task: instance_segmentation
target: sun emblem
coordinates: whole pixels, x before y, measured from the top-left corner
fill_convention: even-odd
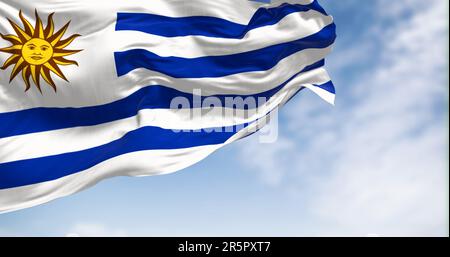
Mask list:
[[[26,86],[25,91],[29,90],[31,86],[30,81],[30,77],[39,91],[42,93],[40,82],[40,77],[42,77],[48,85],[52,87],[56,92],[57,88],[51,76],[50,71],[59,77],[68,82],[67,79],[60,69],[58,65],[79,65],[76,61],[64,59],[65,57],[79,52],[83,50],[66,50],[65,48],[73,42],[73,40],[81,35],[75,34],[63,40],[62,38],[69,26],[70,21],[54,34],[54,30],[53,13],[48,16],[48,20],[46,28],[44,30],[42,21],[35,11],[36,21],[34,28],[29,21],[23,15],[21,10],[19,15],[24,27],[23,29],[18,25],[9,19],[8,20],[13,28],[17,35],[6,35],[0,34],[2,38],[10,42],[12,45],[5,48],[0,48],[0,52],[12,54],[5,62],[1,68],[3,70],[14,64],[10,77],[10,83],[21,71],[23,80]]]

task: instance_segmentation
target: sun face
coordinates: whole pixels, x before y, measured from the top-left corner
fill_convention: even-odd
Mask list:
[[[53,13],[49,15],[47,25],[44,30],[43,24],[37,12],[35,13],[36,19],[36,23],[34,27],[31,24],[23,15],[20,10],[19,15],[24,27],[23,29],[9,19],[8,20],[16,33],[16,35],[6,35],[0,34],[2,38],[10,42],[12,45],[8,47],[0,49],[0,51],[11,54],[0,69],[4,70],[13,65],[10,78],[10,83],[21,71],[23,80],[26,86],[25,91],[29,90],[31,86],[30,77],[39,91],[42,93],[40,79],[42,77],[46,83],[56,91],[56,86],[51,76],[51,72],[66,81],[68,81],[60,69],[58,65],[79,65],[74,61],[63,58],[79,52],[83,50],[66,50],[65,48],[81,35],[75,34],[63,40],[61,39],[67,30],[70,22],[63,26],[61,29],[54,33]]]
[[[52,58],[53,54],[53,48],[50,43],[42,39],[40,39],[34,38],[27,42],[22,48],[22,56],[26,62],[32,65],[42,65],[46,63]]]

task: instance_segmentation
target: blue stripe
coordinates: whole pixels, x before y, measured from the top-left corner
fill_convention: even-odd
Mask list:
[[[76,108],[36,108],[6,113],[0,113],[0,138],[31,133],[82,126],[91,126],[135,116],[140,110],[147,109],[157,109],[170,108],[171,101],[176,97],[185,97],[189,102],[190,106],[194,106],[194,96],[168,87],[155,85],[142,88],[126,98],[107,104],[96,106]],[[215,95],[221,102],[223,106],[227,107],[225,99],[231,97],[252,97],[256,98],[261,97],[269,98],[275,94],[280,90],[291,80],[299,74],[297,74],[277,87],[262,93],[251,95]],[[324,66],[323,60],[312,65],[305,67],[300,73],[312,70]],[[247,108],[244,106],[229,106],[232,108]],[[202,102],[205,98],[206,97],[202,97]]]
[[[169,130],[156,127],[144,127],[125,134],[122,138],[101,146],[81,151],[12,162],[0,164],[0,189],[10,188],[28,185],[53,180],[85,170],[111,158],[128,153],[146,150],[158,150],[186,148],[205,145],[213,145],[223,143],[237,132],[235,127],[223,128],[222,132],[207,132],[203,131],[195,132],[176,132]]]
[[[269,3],[272,1],[270,0],[249,0],[251,1],[265,3]]]
[[[310,48],[325,48],[331,45],[335,39],[335,24],[330,24],[324,28],[319,32],[304,38],[289,42],[271,46],[253,51],[223,56],[209,56],[194,58],[166,57],[162,57],[143,49],[135,49],[123,52],[116,52],[115,57],[116,67],[118,76],[122,76],[133,70],[140,68],[144,68],[162,73],[175,78],[193,78],[220,77],[239,73],[257,71],[264,71],[272,68],[283,59],[297,52]]]
[[[236,23],[220,18],[205,16],[196,16],[176,18],[153,14],[141,13],[117,13],[116,31],[129,30],[138,31],[168,37],[189,36],[198,35],[212,37],[242,39],[249,30],[278,23],[282,19],[289,14],[297,12],[303,12],[311,10],[315,10],[326,15],[324,10],[316,0],[312,3],[307,5],[297,5],[285,4],[272,8],[261,8],[257,10],[247,25]]]
[[[336,93],[335,88],[332,82],[333,81],[329,81],[329,82],[322,84],[318,85],[314,85],[329,92],[333,94],[335,94]]]

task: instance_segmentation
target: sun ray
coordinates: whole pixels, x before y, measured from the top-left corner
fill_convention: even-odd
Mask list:
[[[31,76],[33,80],[34,83],[40,92],[42,93],[42,91],[40,85],[40,74],[41,66],[39,65],[32,65],[30,66],[31,70]]]
[[[59,49],[55,49],[53,56],[54,57],[62,57],[72,55],[77,53],[81,51],[82,50],[67,50]]]
[[[50,70],[46,67],[44,66],[42,69],[42,70],[41,74],[43,78],[54,90],[56,93],[57,89],[56,86],[50,75]]]
[[[78,34],[75,34],[64,40],[62,40],[55,45],[55,48],[58,49],[62,49],[66,47],[72,43],[77,37],[82,36]]]
[[[63,39],[62,38],[69,28],[70,21],[67,23],[55,33],[55,26],[53,18],[54,12],[47,17],[47,23],[44,30],[44,25],[36,9],[35,11],[35,26],[27,19],[22,11],[19,11],[19,17],[23,24],[23,28],[9,19],[8,20],[17,35],[6,35],[0,34],[1,38],[11,43],[11,45],[0,49],[0,52],[11,54],[0,69],[6,69],[13,65],[10,77],[10,83],[20,72],[25,85],[25,91],[28,91],[31,87],[32,81],[42,95],[41,78],[56,92],[57,88],[55,83],[52,77],[52,73],[64,80],[68,82],[68,80],[62,71],[59,66],[78,65],[76,61],[63,58],[75,54],[83,50],[72,50],[64,49],[68,46],[80,35],[75,34]]]
[[[48,43],[49,41],[51,45],[54,46],[60,41],[63,35],[64,35],[68,28],[70,24],[70,20],[67,24],[62,27],[62,28],[49,38],[48,39]]]
[[[61,71],[57,65],[53,60],[50,61],[44,64],[44,67],[48,68],[51,71],[64,80],[67,81],[67,79],[63,73]]]
[[[33,36],[33,38],[36,38],[45,39],[44,35],[44,31],[42,21],[39,16],[36,9],[35,14],[36,18],[36,22],[35,29]]]
[[[31,74],[30,67],[31,66],[26,66],[22,71],[22,77],[26,85],[26,87],[25,92],[29,90],[31,86],[29,79]]]
[[[27,64],[23,58],[22,56],[17,62],[14,67],[11,74],[10,79],[10,83],[17,75]]]
[[[7,59],[1,68],[3,70],[7,69],[7,68],[13,64],[17,63],[17,61],[22,57],[19,55],[13,55]]]
[[[20,10],[19,15],[20,18],[24,26],[25,30],[26,33],[31,36],[32,35],[34,34],[34,29],[30,22],[23,16],[22,10]]]
[[[1,37],[6,40],[13,44],[14,45],[22,45],[22,43],[19,37],[12,35],[4,35],[0,33],[0,37]]]
[[[54,60],[56,64],[65,66],[70,65],[74,65],[78,66],[78,63],[77,62],[72,60],[68,60],[62,57],[57,57],[55,58],[54,59]]]
[[[3,48],[2,49],[1,47],[0,52],[3,52],[13,54],[21,54],[21,52],[22,46],[20,45],[14,45],[9,47]]]
[[[31,35],[29,35],[22,29],[16,24],[11,20],[8,17],[8,20],[11,25],[17,34],[20,39],[22,43],[26,43],[27,41],[31,39]]]
[[[45,38],[47,39],[51,36],[53,35],[54,31],[54,26],[53,17],[54,13],[51,13],[48,17],[47,26],[44,31]]]

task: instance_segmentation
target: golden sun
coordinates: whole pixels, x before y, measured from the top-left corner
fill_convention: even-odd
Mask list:
[[[21,72],[22,78],[26,85],[25,91],[30,90],[30,76],[38,90],[42,93],[40,82],[40,77],[57,92],[56,86],[51,76],[50,71],[59,77],[68,82],[67,79],[60,69],[58,65],[79,65],[74,61],[63,58],[79,52],[83,50],[66,50],[65,48],[73,42],[73,40],[81,35],[75,34],[63,40],[61,39],[69,27],[70,21],[54,34],[54,30],[53,13],[48,16],[48,20],[46,28],[44,30],[42,21],[35,11],[36,21],[34,28],[29,21],[23,15],[21,10],[19,15],[24,27],[23,29],[18,25],[9,19],[8,20],[13,28],[17,35],[6,35],[0,34],[2,38],[10,42],[12,45],[5,48],[0,48],[0,52],[12,54],[5,62],[1,68],[3,70],[7,69],[9,66],[14,65],[10,78],[10,82]]]

